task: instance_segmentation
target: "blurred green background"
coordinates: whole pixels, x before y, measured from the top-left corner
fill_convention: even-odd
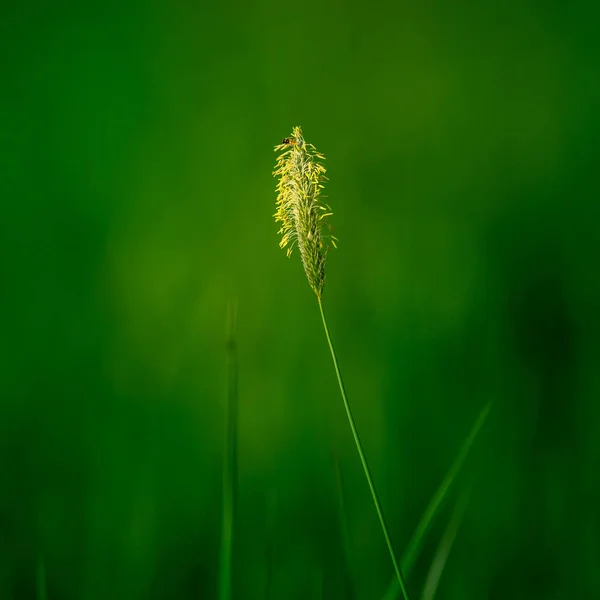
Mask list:
[[[440,583],[438,599],[600,599],[600,424],[598,138],[600,131],[600,47],[596,4],[579,2],[356,2],[352,0],[136,3],[13,4],[0,20],[1,91],[0,260],[0,599],[36,598],[36,573],[45,567],[48,599],[193,599],[217,597],[227,379],[225,333],[227,301],[238,304],[239,396],[239,488],[234,555],[234,599],[381,598],[394,574],[346,420],[315,301],[296,253],[290,261],[278,247],[274,214],[273,146],[297,124],[327,158],[329,200],[340,248],[330,254],[324,303],[349,395],[399,555],[485,402],[495,406],[408,582],[416,599],[461,486],[471,485],[471,499]],[[353,595],[347,588],[333,453],[338,457],[344,484],[352,560]]]

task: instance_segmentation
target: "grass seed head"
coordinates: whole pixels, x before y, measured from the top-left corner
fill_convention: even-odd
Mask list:
[[[278,156],[273,175],[279,179],[276,188],[277,195],[275,219],[281,226],[278,232],[281,236],[280,247],[286,249],[288,257],[291,256],[294,246],[298,247],[308,281],[317,296],[321,298],[325,283],[325,268],[327,253],[330,245],[336,247],[336,238],[325,230],[326,220],[332,213],[328,205],[324,204],[321,199],[321,191],[324,186],[326,169],[321,162],[326,159],[313,145],[305,142],[300,127],[295,127],[290,137],[284,139],[274,149],[282,153]]]

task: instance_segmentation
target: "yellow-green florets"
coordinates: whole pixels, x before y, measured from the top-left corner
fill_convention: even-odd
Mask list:
[[[321,201],[320,194],[326,179],[326,170],[320,161],[326,159],[313,145],[305,142],[300,127],[295,127],[290,137],[283,139],[281,144],[275,146],[275,151],[282,151],[278,158],[273,175],[280,178],[276,187],[277,194],[277,211],[274,215],[276,222],[281,222],[281,227],[278,233],[283,235],[280,244],[281,249],[287,247],[287,256],[291,255],[294,245],[298,246],[306,275],[310,285],[320,299],[325,283],[325,265],[329,243],[336,247],[336,238],[322,229],[325,224],[324,219],[332,214],[329,206]]]

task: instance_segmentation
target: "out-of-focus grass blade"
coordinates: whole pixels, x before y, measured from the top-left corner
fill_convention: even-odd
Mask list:
[[[485,421],[492,407],[492,402],[489,402],[480,413],[469,434],[465,440],[455,460],[433,496],[408,544],[405,552],[401,560],[401,568],[405,576],[408,576],[418,557],[426,534],[442,502],[445,498],[453,482],[464,463],[470,449]],[[400,591],[397,580],[393,578],[382,600],[396,600]]]
[[[232,595],[232,565],[237,473],[237,423],[238,401],[238,377],[236,331],[237,312],[234,304],[229,301],[227,311],[226,337],[227,371],[227,402],[226,425],[223,477],[223,514],[219,584],[219,600],[230,600]]]
[[[342,476],[337,456],[332,449],[332,458],[336,481],[338,505],[339,524],[342,541],[344,561],[344,575],[345,597],[349,600],[353,600],[356,596],[352,574],[353,574],[352,565],[352,554],[346,507],[345,494]]]
[[[265,600],[270,600],[272,593],[275,549],[275,534],[278,506],[278,497],[276,492],[272,491],[267,497],[266,506],[266,529],[265,533],[266,545],[266,562],[265,587],[264,596]]]
[[[36,569],[36,600],[47,600],[46,572],[44,556],[39,554]]]
[[[455,539],[468,503],[468,493],[463,492],[457,502],[451,518],[440,540],[427,576],[422,595],[420,600],[433,600],[436,592],[451,549]]]
[[[313,581],[313,600],[323,600],[323,589],[324,579],[323,566],[319,565],[314,568]]]

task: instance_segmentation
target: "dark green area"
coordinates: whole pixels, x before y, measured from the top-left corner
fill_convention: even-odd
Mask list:
[[[600,41],[595,2],[473,2],[190,2],[168,2],[12,4],[0,22],[0,599],[182,599],[217,598],[227,382],[225,330],[227,301],[236,302],[239,381],[237,516],[233,560],[233,598],[242,599],[381,598],[394,574],[345,416],[314,296],[296,254],[289,261],[277,245],[272,147],[297,124],[328,160],[328,197],[339,248],[330,255],[323,301],[345,382],[398,556],[485,403],[495,405],[408,581],[416,599],[463,484],[472,493],[439,587],[439,600],[600,599],[600,277],[599,169]],[[334,452],[344,485],[347,533],[343,533]]]

